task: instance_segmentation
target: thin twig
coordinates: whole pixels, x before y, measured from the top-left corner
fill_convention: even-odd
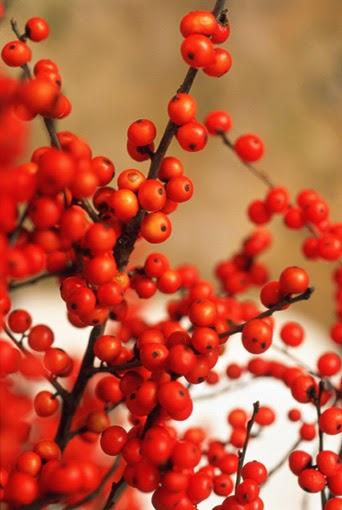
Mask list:
[[[10,245],[14,245],[17,240],[20,233],[27,217],[28,211],[28,206],[26,206],[23,211],[14,231],[13,231],[9,237],[9,241]]]
[[[270,316],[274,314],[275,312],[280,311],[284,308],[284,306],[290,305],[301,301],[308,300],[311,296],[314,291],[314,287],[309,287],[306,291],[294,297],[287,297],[283,298],[280,302],[265,311],[260,313],[255,319],[262,319]],[[246,324],[251,321],[247,321],[240,324],[231,328],[231,329],[221,333],[219,335],[220,338],[225,338],[226,336],[230,336],[237,333],[241,332]]]
[[[81,207],[86,211],[88,215],[93,221],[94,222],[99,222],[100,220],[100,219],[98,215],[91,205],[87,199],[81,199],[79,203],[80,207]]]
[[[79,373],[73,388],[70,394],[70,399],[63,403],[62,411],[60,420],[55,440],[63,451],[68,441],[69,433],[74,415],[79,404],[86,386],[89,379],[90,369],[93,365],[95,356],[93,348],[96,340],[104,331],[105,325],[101,324],[92,328],[86,350],[82,362]]]
[[[249,442],[251,436],[251,432],[255,421],[256,416],[259,410],[260,405],[259,401],[256,401],[253,405],[253,411],[252,415],[247,424],[246,436],[245,441],[243,447],[241,451],[239,451],[239,457],[238,468],[236,477],[235,490],[238,485],[239,485],[241,478],[241,473],[245,458]]]
[[[112,483],[112,487],[106,502],[102,509],[103,510],[110,510],[113,506],[116,502],[117,503],[126,487],[126,483],[123,477],[117,482]]]
[[[134,368],[141,366],[141,361],[137,359],[132,360],[122,364],[118,365],[111,366],[101,365],[97,367],[91,367],[89,370],[89,375],[93,375],[97,373],[110,373],[114,375],[116,375],[121,372]]]
[[[319,452],[322,452],[324,449],[324,437],[323,432],[320,427],[319,424],[321,413],[321,400],[322,394],[324,390],[324,382],[321,380],[319,383],[319,387],[317,397],[316,395],[315,402],[314,402],[317,414],[318,434],[319,448]],[[320,493],[322,510],[324,510],[326,502],[326,499],[325,486]]]
[[[217,398],[218,397],[232,391],[238,390],[250,385],[253,382],[254,378],[252,378],[252,379],[229,384],[215,391],[202,394],[201,394],[197,396],[192,396],[192,400],[197,402],[200,401],[205,401]],[[258,377],[259,380],[262,377]]]
[[[313,375],[318,376],[317,372],[316,372],[307,364],[295,355],[289,350],[284,347],[280,346],[276,344],[272,344],[272,348],[290,359],[300,366],[304,368],[310,373]]]
[[[22,281],[9,283],[9,287],[10,291],[14,291],[18,289],[39,283],[40,281],[52,278],[57,278],[60,276],[64,276],[64,274],[44,273],[41,274],[31,279],[30,279]]]

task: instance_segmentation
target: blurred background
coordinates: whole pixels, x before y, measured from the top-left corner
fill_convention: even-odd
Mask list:
[[[337,221],[342,202],[340,137],[342,115],[342,40],[340,32],[342,15],[342,0],[315,2],[311,0],[289,0],[285,2],[270,0],[230,0],[228,4],[232,35],[225,47],[233,54],[233,68],[222,79],[212,79],[200,72],[192,92],[199,101],[199,117],[203,118],[209,109],[225,109],[233,115],[234,124],[231,135],[233,139],[245,132],[255,132],[265,140],[266,152],[262,165],[275,182],[289,187],[293,197],[302,187],[312,187],[318,190],[331,206],[331,217]],[[36,15],[47,17],[53,33],[46,43],[34,45],[34,58],[51,58],[57,62],[63,78],[63,88],[73,104],[73,114],[60,125],[87,139],[96,154],[103,154],[113,159],[118,171],[138,165],[128,157],[125,148],[127,126],[136,118],[147,117],[155,121],[161,134],[166,121],[166,105],[183,79],[186,68],[179,51],[181,40],[178,25],[183,14],[191,9],[211,8],[214,2],[210,0],[165,1],[121,0],[12,0],[9,12],[22,27],[27,18]],[[198,265],[204,277],[211,277],[213,264],[231,253],[251,229],[246,216],[246,206],[251,199],[264,197],[265,189],[217,139],[211,139],[205,151],[195,154],[182,154],[174,141],[169,155],[181,155],[188,175],[195,181],[195,198],[179,208],[173,216],[174,228],[172,237],[162,248],[169,253],[174,264],[189,261]],[[304,263],[299,250],[304,237],[303,232],[288,231],[276,218],[271,224],[275,239],[273,250],[266,256],[276,276],[286,264]],[[315,286],[319,289],[309,306],[303,305],[306,312],[326,324],[332,323],[330,264],[305,262]],[[33,136],[32,144],[46,143],[46,135],[37,120]],[[9,27],[4,24],[0,29],[5,41],[8,36]],[[147,171],[147,162],[138,167]]]

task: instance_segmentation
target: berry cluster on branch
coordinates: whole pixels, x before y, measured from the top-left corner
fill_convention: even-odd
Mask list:
[[[314,290],[305,268],[286,266],[275,280],[261,257],[272,244],[272,234],[263,226],[276,214],[282,214],[288,228],[305,229],[311,234],[302,244],[305,258],[338,262],[342,253],[342,226],[329,220],[329,207],[315,190],[300,190],[296,205],[291,205],[287,188],[278,186],[255,164],[263,157],[265,143],[255,134],[241,134],[233,143],[227,135],[233,124],[229,113],[219,109],[208,113],[203,123],[197,119],[197,100],[189,93],[198,74],[218,78],[231,71],[232,57],[221,45],[231,36],[225,0],[217,0],[212,11],[191,11],[180,22],[182,40],[180,53],[188,67],[184,80],[167,105],[168,122],[157,144],[157,128],[152,120],[140,117],[127,128],[127,152],[139,168],[122,169],[117,176],[114,163],[106,155],[94,155],[90,144],[75,133],[59,130],[55,123],[71,114],[72,104],[63,92],[62,78],[57,64],[48,58],[37,61],[31,70],[32,44],[46,40],[50,31],[47,21],[37,17],[28,20],[22,33],[14,20],[10,21],[15,38],[4,45],[0,54],[5,65],[22,71],[15,79],[0,71],[0,397],[9,410],[0,420],[0,432],[6,443],[0,465],[0,501],[15,509],[37,510],[57,505],[65,510],[80,508],[120,510],[141,508],[137,493],[150,493],[155,510],[198,510],[208,499],[213,510],[264,510],[263,493],[274,474],[287,462],[301,489],[320,494],[322,510],[342,510],[342,452],[325,449],[325,436],[337,437],[342,432],[341,385],[342,360],[336,349],[342,342],[342,267],[334,269],[337,321],[329,333],[335,348],[321,353],[313,369],[292,352],[305,341],[305,328],[296,321],[284,322],[277,339],[274,315],[310,298]],[[217,136],[268,189],[266,197],[249,205],[247,214],[255,227],[236,252],[215,266],[216,285],[202,278],[194,264],[173,265],[166,254],[154,250],[141,260],[134,247],[143,240],[153,245],[166,241],[172,233],[172,213],[194,195],[194,182],[186,175],[182,160],[166,153],[174,138],[183,151],[196,152],[205,149],[210,135]],[[176,423],[190,418],[194,406],[260,379],[269,378],[282,384],[297,404],[286,413],[289,421],[299,424],[295,442],[273,468],[263,459],[245,461],[250,443],[260,440],[276,420],[280,410],[258,401],[248,410],[236,406],[226,412],[228,431],[226,440],[210,437],[202,423],[180,432]],[[69,323],[76,328],[91,330],[80,360],[58,346],[58,334],[44,321],[36,323],[29,310],[13,308],[11,293],[29,285],[39,293],[39,281],[50,277],[57,280]],[[42,118],[50,144],[34,149],[29,162],[18,164],[25,150],[29,122]],[[223,372],[218,367],[235,335],[241,334],[241,348],[252,355],[246,364],[229,359]],[[160,293],[173,297],[166,302],[164,320],[154,321],[144,305]],[[318,440],[316,457],[298,447]],[[261,302],[243,298],[246,291],[257,288]],[[214,389],[196,396],[192,386],[206,384]],[[307,421],[302,405],[314,413],[313,421]],[[147,161],[150,168],[145,173],[139,164]],[[265,355],[273,350],[281,358]],[[5,10],[0,3],[0,19]],[[228,385],[217,385],[228,378]]]

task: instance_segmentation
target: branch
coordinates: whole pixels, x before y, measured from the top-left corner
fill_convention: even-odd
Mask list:
[[[321,400],[322,394],[324,390],[324,382],[321,380],[319,383],[319,390],[314,402],[317,414],[318,433],[319,447],[319,452],[322,452],[324,449],[324,439],[323,432],[319,426],[319,422],[321,414]],[[326,496],[325,489],[324,487],[320,493],[322,510],[324,510],[326,502]]]
[[[92,328],[86,350],[82,362],[79,373],[73,388],[70,394],[70,400],[63,402],[62,412],[55,440],[63,451],[69,439],[69,434],[73,418],[81,399],[86,386],[89,379],[90,369],[93,365],[95,355],[94,354],[93,349],[96,339],[104,332],[105,325],[101,324]]]
[[[252,320],[257,319],[262,319],[273,315],[275,312],[280,311],[285,307],[283,306],[294,304],[294,303],[310,299],[311,296],[314,291],[314,287],[310,287],[304,292],[294,297],[285,297],[278,303],[267,310],[261,313]],[[225,338],[226,336],[230,336],[234,334],[242,332],[245,325],[251,321],[247,321],[240,324],[231,328],[231,329],[221,333],[219,335],[220,338]]]
[[[116,502],[117,503],[122,494],[126,487],[126,483],[123,477],[117,482],[112,483],[112,487],[106,502],[102,509],[103,510],[110,510],[113,506]]]
[[[272,348],[280,353],[284,355],[293,361],[298,365],[303,367],[304,368],[310,373],[315,376],[319,377],[318,373],[312,370],[312,368],[295,355],[289,350],[284,347],[276,345],[277,344],[272,344]]]
[[[251,435],[252,428],[254,424],[256,416],[259,410],[260,405],[258,400],[253,405],[253,412],[251,417],[247,424],[247,432],[245,441],[243,447],[242,451],[239,451],[239,458],[237,474],[236,479],[235,488],[239,485],[241,478],[241,472],[244,462],[249,442]]]
[[[205,394],[201,394],[197,396],[193,396],[192,399],[194,401],[205,401],[217,398],[217,397],[225,394],[231,391],[238,390],[250,385],[252,381],[253,383],[254,378],[252,378],[252,379],[235,383],[231,383],[215,391],[206,393]],[[259,380],[262,377],[258,377]]]
[[[129,257],[134,248],[139,233],[140,227],[146,213],[144,209],[140,208],[139,212],[127,225],[117,242],[114,250],[114,254],[116,262],[120,271],[124,269],[128,263]],[[162,137],[155,153],[151,157],[151,162],[147,178],[150,179],[156,178],[162,161],[176,133],[178,126],[170,121],[167,124]],[[182,84],[177,91],[179,93],[189,93],[199,70],[190,67],[187,72]],[[217,17],[219,17],[225,5],[225,0],[217,0],[212,12]]]
[[[17,240],[24,223],[27,217],[28,211],[28,206],[26,206],[23,211],[17,225],[16,226],[15,230],[11,233],[9,237],[9,241],[10,245],[14,245]]]
[[[99,222],[100,220],[100,219],[98,215],[91,205],[87,199],[81,199],[79,203],[80,207],[81,207],[86,211],[88,215],[93,221],[94,222]]]
[[[98,367],[91,367],[89,371],[89,376],[93,375],[97,373],[103,373],[101,372],[110,373],[116,375],[120,372],[121,372],[134,368],[141,366],[141,361],[137,359],[134,359],[123,364],[119,365],[110,366],[102,365]]]
[[[9,289],[10,291],[14,291],[18,289],[38,283],[43,280],[51,278],[57,278],[60,276],[67,276],[63,273],[59,274],[55,273],[43,273],[33,278],[18,282],[13,282],[9,284]]]

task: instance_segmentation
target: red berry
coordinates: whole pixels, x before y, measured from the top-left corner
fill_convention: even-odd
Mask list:
[[[253,354],[260,354],[264,352],[271,346],[272,340],[272,329],[266,321],[259,319],[253,319],[246,324],[243,328],[242,333],[242,342],[244,346],[247,351]]]
[[[26,64],[31,60],[32,54],[30,48],[24,42],[20,41],[11,41],[4,46],[1,53],[1,57],[6,64],[11,67],[18,67],[22,66]]]
[[[94,354],[102,361],[109,363],[113,361],[114,359],[118,357],[121,351],[121,342],[119,338],[115,336],[109,335],[100,335],[96,340],[94,346]]]
[[[314,469],[305,469],[300,472],[298,479],[298,483],[301,488],[308,492],[313,493],[319,492],[323,490],[326,484],[326,480],[322,473]]]
[[[331,435],[335,435],[341,433],[342,429],[342,409],[337,407],[331,407],[325,410],[321,415],[319,421],[319,426],[322,431],[327,434]]]
[[[191,34],[186,37],[183,42],[181,46],[181,53],[184,59],[188,65],[195,68],[199,68],[206,67],[213,63],[215,57],[214,48],[212,43],[206,36],[198,34]]]
[[[59,407],[59,403],[58,399],[54,397],[52,393],[48,391],[41,391],[35,396],[34,401],[34,408],[38,416],[45,417],[51,416],[53,414],[57,411]]]
[[[260,490],[258,485],[256,481],[252,479],[247,478],[236,487],[236,497],[239,503],[244,504],[249,503],[253,501],[258,497]]]
[[[127,433],[123,427],[119,426],[110,426],[102,433],[100,442],[102,450],[108,455],[114,456],[119,454],[125,445],[127,441]]]
[[[287,208],[289,203],[289,194],[286,188],[282,187],[273,187],[268,193],[266,197],[265,202],[267,209],[272,213],[280,213],[284,212]]]
[[[239,137],[234,144],[234,148],[238,156],[244,161],[250,163],[258,161],[263,156],[264,152],[264,145],[261,139],[256,135],[251,134],[247,134]]]
[[[163,208],[166,202],[166,195],[164,185],[156,179],[148,179],[143,182],[139,188],[138,195],[139,202],[141,207],[149,212],[153,212],[158,211]]]
[[[280,336],[284,343],[292,347],[296,347],[302,344],[305,334],[303,327],[299,323],[295,322],[286,322],[282,327],[280,332]]]
[[[204,123],[209,133],[213,135],[217,135],[221,133],[224,133],[230,130],[232,126],[232,119],[230,115],[226,112],[221,110],[217,110],[209,113],[205,119]]]
[[[342,364],[341,357],[337,353],[333,352],[326,352],[320,356],[317,362],[318,371],[322,377],[328,377],[332,376],[336,374],[341,370]]]
[[[209,66],[205,66],[203,70],[205,74],[206,74],[212,77],[220,77],[229,71],[232,65],[232,58],[230,53],[226,50],[222,48],[214,48],[214,60]]]
[[[319,471],[323,474],[328,477],[333,476],[336,472],[338,468],[339,462],[339,456],[335,452],[327,450],[323,450],[317,454],[316,460]]]
[[[265,202],[261,200],[253,200],[248,207],[248,216],[251,221],[257,225],[261,225],[265,224],[269,222],[271,218],[271,213],[267,207]]]
[[[192,197],[193,193],[193,184],[191,180],[185,176],[177,176],[179,177],[174,177],[169,180],[166,186],[166,191],[168,199],[178,203],[188,201]]]
[[[243,480],[247,479],[251,479],[254,480],[257,484],[261,485],[264,484],[267,479],[268,474],[267,473],[266,467],[261,463],[257,461],[253,461],[246,463],[243,467],[241,472]]]
[[[289,267],[282,271],[279,279],[280,291],[282,295],[297,294],[303,293],[307,289],[309,285],[309,278],[305,270],[295,266]]]
[[[312,459],[311,455],[304,451],[298,450],[294,450],[289,456],[289,466],[291,470],[295,475],[298,475],[306,468],[311,465]]]
[[[31,316],[30,315],[26,310],[19,310],[19,309],[11,312],[8,318],[8,323],[11,330],[16,333],[24,333],[31,326],[32,320]]]
[[[195,119],[197,108],[197,104],[195,100],[191,95],[184,93],[178,93],[169,101],[168,108],[168,112],[170,120],[175,124],[180,126],[187,123]]]
[[[194,120],[183,125],[177,130],[176,136],[179,143],[182,148],[187,151],[194,152],[202,150],[205,146],[207,142],[208,133],[205,126],[199,122]]]
[[[28,20],[25,25],[25,35],[31,40],[35,42],[39,42],[47,38],[49,34],[49,26],[45,19],[38,17],[33,17]]]
[[[209,36],[213,35],[216,29],[217,22],[214,15],[209,11],[201,11],[199,10],[190,12],[183,17],[179,28],[184,38],[192,34],[200,34],[204,35]]]
[[[36,351],[46,351],[52,344],[54,339],[54,335],[52,330],[47,326],[42,324],[40,325],[35,325],[30,331],[28,337],[28,343],[31,348]]]
[[[127,134],[129,141],[134,145],[139,147],[142,146],[146,146],[151,144],[156,136],[156,130],[155,126],[153,122],[147,119],[139,119],[131,124],[128,129]]]

